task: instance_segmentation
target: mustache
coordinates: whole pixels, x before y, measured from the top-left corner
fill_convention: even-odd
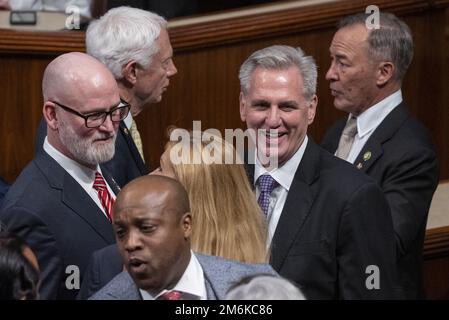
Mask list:
[[[115,133],[108,134],[106,133],[100,133],[98,132],[90,139],[95,140],[102,140],[111,139],[115,139],[116,135]]]

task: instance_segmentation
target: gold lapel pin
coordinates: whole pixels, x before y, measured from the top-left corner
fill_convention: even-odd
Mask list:
[[[364,161],[368,161],[371,157],[372,154],[371,151],[368,151],[364,153],[363,158]]]

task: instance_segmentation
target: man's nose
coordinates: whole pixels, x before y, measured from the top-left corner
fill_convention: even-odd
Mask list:
[[[128,235],[128,238],[126,239],[125,248],[128,251],[133,251],[140,248],[141,247],[141,243],[140,238],[135,232],[130,231]]]
[[[167,70],[167,74],[169,78],[170,77],[176,74],[177,73],[177,69],[173,61],[174,60],[171,60],[169,66]]]
[[[115,133],[118,128],[119,123],[117,123],[113,122],[110,116],[111,115],[108,115],[103,123],[99,128],[101,130],[110,133]]]
[[[271,107],[268,112],[266,120],[266,123],[269,128],[276,128],[280,126],[281,122],[280,111],[278,107]]]
[[[338,80],[338,73],[336,71],[335,64],[332,62],[326,74],[326,80],[331,81],[331,80],[333,81]]]

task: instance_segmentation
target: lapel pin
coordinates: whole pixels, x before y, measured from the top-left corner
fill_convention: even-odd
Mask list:
[[[121,191],[121,188],[120,187],[114,179],[112,176],[111,179],[118,191]]]
[[[362,163],[358,163],[356,167],[358,168],[356,169],[361,169],[363,167]]]
[[[129,132],[127,128],[124,128],[124,131],[126,135],[129,135]]]
[[[364,153],[363,158],[364,161],[368,161],[371,157],[372,154],[371,151],[368,151]]]

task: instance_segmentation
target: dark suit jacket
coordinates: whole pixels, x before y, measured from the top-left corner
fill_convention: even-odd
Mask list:
[[[372,179],[361,173],[348,163],[335,157],[320,147],[309,137],[308,144],[292,183],[272,241],[270,265],[281,275],[293,281],[301,288],[307,299],[366,299],[395,298],[396,294],[394,286],[396,282],[394,236],[390,213],[382,192]],[[373,280],[368,277],[374,273],[366,271],[372,264],[379,268],[380,289],[367,289],[366,283]],[[253,182],[254,165],[247,165],[248,173]]]
[[[355,161],[361,171],[372,177],[382,189],[390,207],[395,231],[398,260],[398,270],[400,282],[406,298],[415,299],[424,298],[424,292],[422,278],[422,253],[428,212],[433,194],[438,184],[439,170],[435,151],[427,130],[421,123],[411,116],[404,102],[403,102],[390,113],[372,134]],[[336,151],[342,130],[345,124],[344,118],[328,130],[322,142],[323,147],[333,153]],[[371,156],[366,162],[363,158],[367,151],[371,152]]]
[[[106,168],[113,177],[120,187],[122,187],[132,180],[136,178],[149,173],[149,172],[139,153],[137,148],[124,122],[122,120],[117,134],[116,145],[114,157],[109,161],[103,164],[102,163],[102,168]],[[43,150],[43,143],[47,133],[47,129],[45,120],[41,119],[36,136],[35,147],[35,152],[37,153]]]
[[[83,281],[77,299],[86,300],[103,287],[117,275],[123,271],[123,263],[121,255],[120,255],[116,244],[114,244],[97,251],[93,253],[87,268],[85,272]]]
[[[0,177],[0,209],[2,204],[4,196],[5,196],[9,189],[9,185]],[[1,223],[1,220],[0,222]],[[1,227],[1,224],[0,225]]]
[[[203,270],[207,295],[207,300],[223,300],[229,288],[235,283],[244,277],[256,274],[266,274],[279,275],[267,264],[247,264],[225,259],[219,257],[199,254],[195,253]],[[125,271],[118,275],[90,299],[94,300],[142,300],[140,292],[129,274]]]
[[[106,246],[115,243],[115,237],[111,224],[95,203],[79,184],[53,159],[44,151],[36,155],[35,159],[29,163],[12,186],[5,199],[0,214],[0,219],[9,231],[14,232],[22,236],[36,254],[41,271],[41,281],[40,294],[42,299],[72,299],[76,297],[78,289],[67,289],[66,283],[76,283],[72,277],[82,276],[87,266],[88,260],[93,252]],[[111,188],[117,193],[119,189],[110,178],[106,171],[102,171]],[[67,266],[76,266],[80,272],[70,271]]]

